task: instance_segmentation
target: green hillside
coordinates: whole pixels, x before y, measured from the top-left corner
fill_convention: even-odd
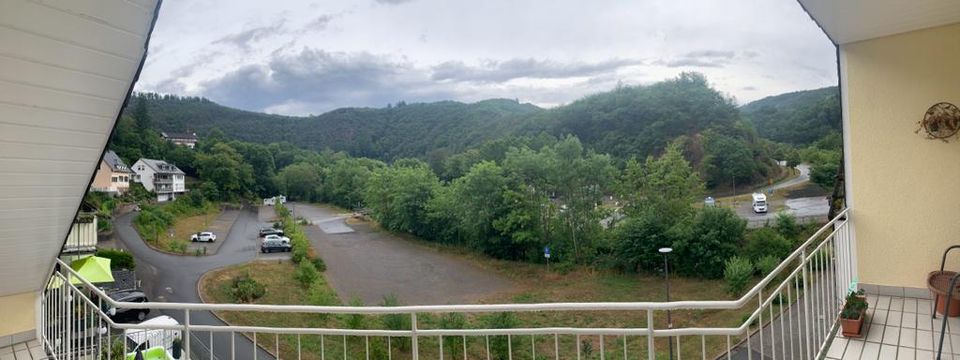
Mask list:
[[[754,125],[759,135],[774,141],[798,145],[805,145],[810,144],[828,135],[841,132],[841,116],[839,96],[839,91],[837,87],[827,87],[822,89],[793,92],[764,98],[742,106],[740,110],[744,117]]]
[[[382,108],[342,108],[316,116],[302,117],[271,115],[228,108],[204,99],[140,93],[137,100],[145,102],[156,130],[175,132],[193,131],[202,137],[210,135],[213,129],[219,129],[227,138],[264,144],[286,142],[305,149],[342,151],[354,156],[390,161],[411,157],[424,159],[439,172],[451,158],[459,162],[449,178],[460,174],[474,163],[484,160],[499,161],[509,147],[528,146],[536,150],[545,144],[544,137],[558,139],[571,135],[580,139],[587,150],[610,155],[619,165],[631,158],[643,159],[661,154],[670,142],[680,142],[686,156],[709,184],[742,183],[767,179],[776,173],[767,145],[742,118],[734,103],[709,85],[701,74],[685,73],[676,78],[645,86],[625,86],[585,97],[570,104],[547,110],[512,100],[496,99],[467,104],[453,101],[409,104],[402,103]]]

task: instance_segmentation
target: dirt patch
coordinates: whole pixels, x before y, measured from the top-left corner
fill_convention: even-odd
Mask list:
[[[825,189],[814,183],[810,182],[797,187],[786,189],[787,191],[784,197],[790,199],[812,197],[825,196],[830,195],[830,190]]]

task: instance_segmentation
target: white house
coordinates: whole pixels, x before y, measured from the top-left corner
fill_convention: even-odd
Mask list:
[[[157,194],[157,200],[161,202],[175,199],[177,195],[185,193],[184,172],[174,165],[161,160],[147,159],[141,158],[131,167],[135,174],[134,181],[141,183],[148,190]]]

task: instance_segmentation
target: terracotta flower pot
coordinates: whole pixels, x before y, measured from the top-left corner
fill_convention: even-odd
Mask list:
[[[946,304],[946,298],[950,281],[956,273],[951,271],[933,271],[928,276],[928,288],[931,292],[936,304],[935,309],[936,313],[950,317],[960,316],[960,296],[954,295],[951,299],[950,304]]]
[[[842,332],[843,336],[857,338],[862,337],[862,327],[864,320],[864,316],[861,312],[860,315],[857,319],[851,319],[841,318],[841,322]]]
[[[957,297],[953,297],[950,302],[949,306],[947,306],[946,301],[946,296],[938,294],[933,291],[933,296],[935,296],[936,306],[936,310],[937,314],[943,315],[945,314],[949,317],[953,317],[960,316],[960,301]]]

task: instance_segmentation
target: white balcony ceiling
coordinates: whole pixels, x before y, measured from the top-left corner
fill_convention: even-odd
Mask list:
[[[1,0],[0,5],[0,296],[38,290],[42,288],[59,252],[121,108],[145,55],[158,0]]]
[[[823,29],[835,44],[843,44],[960,22],[960,1],[956,0],[798,0]]]

